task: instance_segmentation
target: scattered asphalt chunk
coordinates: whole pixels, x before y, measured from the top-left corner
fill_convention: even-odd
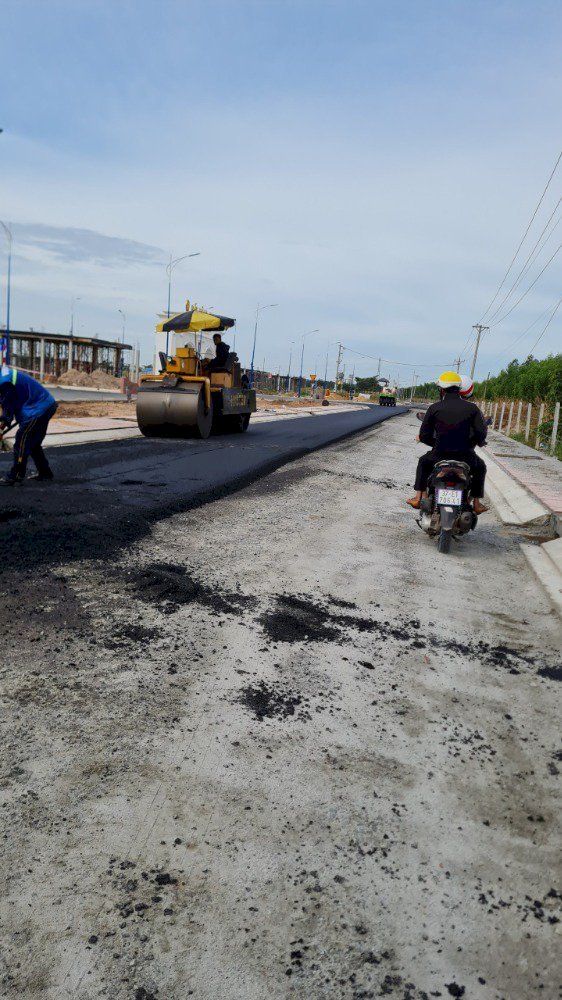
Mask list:
[[[332,618],[330,611],[319,602],[301,597],[288,595],[282,595],[276,598],[275,605],[273,609],[264,613],[261,618],[262,627],[272,642],[286,642],[291,643],[305,640],[311,642],[321,642],[337,639],[340,633],[336,622]]]
[[[269,685],[262,681],[258,684],[248,686],[242,690],[236,700],[252,712],[259,721],[266,719],[287,719],[293,717],[297,717],[301,719],[310,719],[309,713],[305,709],[305,700],[302,695],[294,694]]]
[[[134,644],[148,644],[162,637],[163,633],[161,630],[133,624],[126,624],[114,630],[111,636],[104,640],[105,647],[111,649],[119,649]]]
[[[195,603],[207,608],[215,613],[230,614],[241,611],[244,607],[255,604],[252,595],[244,595],[238,592],[228,593],[201,583],[185,567],[171,563],[153,563],[138,571],[129,571],[126,575],[129,585],[137,598],[156,607],[165,614],[175,613],[180,607]]]
[[[455,982],[450,983],[445,985],[451,997],[460,998],[465,995],[465,987],[457,985]]]
[[[154,881],[158,886],[170,885],[176,885],[178,881],[177,878],[172,877],[169,873],[159,873],[155,876]]]
[[[562,665],[558,666],[544,666],[538,670],[538,674],[549,679],[558,681],[562,681]]]

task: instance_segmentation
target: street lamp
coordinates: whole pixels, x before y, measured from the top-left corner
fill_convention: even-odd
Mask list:
[[[277,303],[261,306],[257,305],[256,313],[254,333],[250,373],[249,384],[249,388],[252,388],[253,383],[254,363],[255,353],[257,334],[259,313],[265,309],[269,308],[278,307]]]
[[[288,371],[286,387],[286,391],[289,392],[290,390],[290,376],[292,356],[292,347],[294,346],[295,340],[290,343],[290,350],[288,367]]]
[[[167,314],[169,319],[171,312],[171,290],[172,272],[177,265],[184,260],[190,258],[200,255],[200,252],[194,252],[175,259],[171,255],[168,263],[166,266],[166,272],[168,276],[168,301]],[[166,342],[166,355],[168,355],[169,343],[169,331],[167,331]]]
[[[11,230],[4,222],[0,221],[3,230],[7,240],[8,246],[8,260],[7,283],[6,329],[5,340],[6,345],[5,362],[9,365],[10,349],[10,313],[11,291],[11,271],[12,249],[13,239]]]
[[[299,399],[301,397],[301,393],[302,377],[304,357],[304,342],[306,337],[314,333],[319,332],[319,328],[312,330],[307,332],[302,335],[302,342],[301,361],[299,379],[298,386],[298,390],[297,394]]]

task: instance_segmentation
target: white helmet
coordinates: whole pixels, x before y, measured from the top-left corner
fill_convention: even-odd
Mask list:
[[[474,384],[472,380],[469,376],[462,376],[461,381],[461,385],[460,394],[462,398],[469,400],[473,394],[474,390]]]

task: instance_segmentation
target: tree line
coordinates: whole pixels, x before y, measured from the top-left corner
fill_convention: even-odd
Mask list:
[[[539,360],[529,356],[521,363],[515,358],[497,375],[486,380],[475,383],[475,397],[491,399],[505,398],[530,402],[539,400],[554,403],[562,400],[562,353]]]
[[[562,402],[562,353],[539,360],[530,356],[522,362],[514,359],[496,375],[484,380],[475,382],[474,398],[480,400],[484,398],[489,400],[498,399],[510,399],[531,402],[543,401],[549,403]],[[417,386],[414,393],[418,398],[429,399],[439,399],[439,391],[434,380]],[[411,387],[407,387],[405,391],[409,393]]]

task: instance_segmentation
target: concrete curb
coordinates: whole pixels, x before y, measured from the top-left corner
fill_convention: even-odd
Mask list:
[[[548,524],[552,521],[552,512],[544,506],[521,485],[507,474],[487,451],[484,455],[487,467],[487,492],[503,523],[516,526]]]
[[[539,501],[517,481],[507,474],[494,459],[490,453],[486,452],[485,457],[487,468],[486,491],[503,524],[519,527],[539,527],[543,525],[553,529],[555,524],[555,515]],[[558,614],[562,617],[562,537],[537,545],[527,543],[520,546],[530,567],[543,587]]]
[[[554,607],[562,619],[562,538],[558,538],[538,546],[528,545],[521,545],[522,550],[530,566],[544,588]]]

